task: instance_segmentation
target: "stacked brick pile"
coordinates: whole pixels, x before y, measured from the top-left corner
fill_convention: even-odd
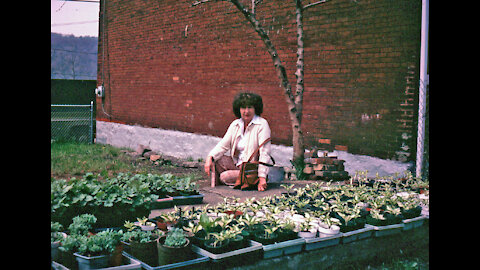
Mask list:
[[[311,180],[327,180],[340,181],[349,179],[349,175],[347,171],[345,171],[344,164],[345,160],[341,160],[334,154],[329,152],[333,150],[329,143],[322,144],[323,151],[316,148],[311,149],[309,153],[305,153],[305,167],[302,173],[306,174],[306,179]]]

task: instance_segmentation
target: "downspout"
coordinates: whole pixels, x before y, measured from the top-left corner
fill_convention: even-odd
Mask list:
[[[106,15],[105,11],[106,7],[106,0],[103,0],[102,11],[102,23],[101,21],[102,27],[102,73],[101,78],[102,82],[103,94],[101,100],[102,100],[101,109],[102,107],[102,112],[106,115],[111,119],[111,115],[110,115],[105,111],[105,107],[104,105],[106,101],[106,90],[104,80],[105,82],[105,42],[106,44],[105,35],[106,30],[105,19]]]
[[[422,0],[422,11],[421,34],[420,62],[419,98],[418,119],[417,136],[417,142],[416,165],[416,177],[420,178],[422,175],[424,152],[424,143],[425,123],[426,91],[426,87],[428,83],[427,71],[428,35],[429,6],[429,0]]]

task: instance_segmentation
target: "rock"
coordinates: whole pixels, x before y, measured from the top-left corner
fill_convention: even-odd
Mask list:
[[[197,168],[199,167],[199,163],[198,162],[190,161],[186,161],[184,162],[183,162],[182,166],[186,168]]]
[[[152,150],[141,144],[140,143],[137,147],[135,152],[139,155],[142,156],[147,152],[152,151]]]
[[[143,156],[144,157],[148,159],[149,159],[151,155],[159,155],[158,153],[151,151],[144,153]]]
[[[161,158],[161,155],[150,155],[150,159],[152,162],[156,161]]]

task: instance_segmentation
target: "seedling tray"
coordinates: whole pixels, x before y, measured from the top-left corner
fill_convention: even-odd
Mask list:
[[[305,243],[305,239],[303,238],[297,238],[299,239],[295,239],[268,245],[263,245],[260,243],[253,241],[251,241],[262,246],[263,250],[263,258],[272,258],[281,256],[286,255],[298,253],[302,251]]]
[[[343,233],[339,233],[337,234],[332,236],[324,237],[320,237],[305,239],[306,244],[305,245],[305,250],[308,251],[322,248],[327,247],[334,246],[339,244],[341,239],[342,239]]]
[[[165,197],[167,198],[158,199],[154,202],[152,204],[151,209],[162,209],[169,208],[173,207],[174,203],[173,197]]]
[[[343,233],[342,242],[344,244],[363,239],[368,238],[372,236],[374,231],[374,228],[369,226],[361,229],[354,230],[349,232]]]
[[[197,258],[191,260],[170,264],[153,267],[141,261],[138,262],[141,264],[142,269],[153,270],[158,270],[163,269],[161,270],[172,269],[186,269],[194,267],[198,267],[201,268],[201,266],[206,264],[208,263],[210,259],[209,257],[200,255],[201,254],[193,253],[198,256],[197,257]],[[129,258],[135,258],[129,254],[123,251],[123,255]]]
[[[173,196],[167,195],[167,197],[169,197],[173,199],[173,205],[185,205],[198,204],[202,204],[204,196],[203,194],[197,194],[199,195],[180,196]]]
[[[142,269],[142,267],[141,262],[136,259],[133,258],[124,253],[121,254],[125,257],[124,259],[127,263],[123,265],[104,268],[98,269],[101,270],[131,270]],[[68,270],[70,269],[61,264],[54,261],[52,261],[52,268],[56,270]]]
[[[426,216],[420,216],[410,219],[406,219],[402,221],[404,225],[403,231],[409,230],[422,226],[424,222],[427,218]]]
[[[209,257],[211,262],[216,263],[220,263],[228,261],[229,264],[233,263],[233,260],[236,260],[240,262],[245,261],[252,262],[261,258],[262,245],[254,241],[249,240],[249,246],[244,248],[223,253],[219,254],[215,254],[208,251],[195,245],[192,245],[192,250],[197,253],[203,256]]]
[[[373,227],[374,231],[373,234],[375,237],[379,237],[391,235],[400,233],[403,229],[404,228],[404,224],[402,222],[401,224],[397,224],[382,226],[375,226],[368,224],[365,225],[365,227]]]

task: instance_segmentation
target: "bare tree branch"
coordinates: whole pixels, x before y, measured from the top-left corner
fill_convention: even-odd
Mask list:
[[[192,2],[192,6],[196,6],[203,3],[210,2],[210,0],[200,0],[198,1],[197,1],[193,3]]]
[[[305,10],[310,7],[317,6],[315,5],[321,4],[327,2],[327,0],[323,0],[321,1],[315,2],[304,6],[303,9],[304,10]]]

